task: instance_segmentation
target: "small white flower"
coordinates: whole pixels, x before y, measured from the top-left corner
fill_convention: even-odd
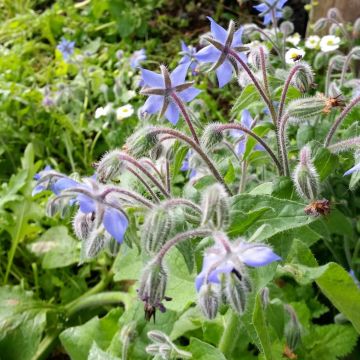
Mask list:
[[[326,52],[330,52],[335,50],[339,48],[339,45],[341,40],[339,37],[332,35],[326,35],[321,39],[320,44],[321,51]]]
[[[112,110],[112,104],[110,103],[104,107],[100,107],[95,110],[95,119],[97,119],[103,116],[106,116],[110,114]]]
[[[285,55],[285,60],[287,64],[293,64],[294,62],[303,58],[305,54],[305,51],[302,49],[296,48],[292,48],[288,50]]]
[[[298,46],[301,40],[300,34],[299,33],[295,33],[291,36],[287,37],[286,41],[289,43],[290,43],[295,46]]]
[[[118,108],[116,111],[116,116],[117,120],[121,120],[125,118],[129,117],[134,113],[134,109],[131,104],[128,104]]]
[[[320,37],[316,35],[312,35],[308,37],[305,42],[305,47],[309,48],[310,49],[316,49],[319,45],[320,41]]]

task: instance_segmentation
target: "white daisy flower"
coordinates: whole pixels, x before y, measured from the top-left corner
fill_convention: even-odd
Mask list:
[[[109,115],[112,111],[112,104],[110,103],[104,107],[100,107],[95,110],[95,119],[97,119],[103,116],[105,116]]]
[[[116,116],[117,120],[121,120],[125,118],[129,117],[134,113],[134,109],[131,104],[128,104],[118,108],[116,111]]]
[[[292,48],[288,50],[285,55],[285,60],[287,64],[292,64],[297,61],[302,59],[304,57],[305,53],[306,52],[302,49],[296,48]]]
[[[341,39],[339,37],[332,35],[325,35],[320,41],[320,45],[321,51],[326,52],[330,52],[335,50],[339,48],[340,43]]]
[[[298,46],[301,40],[301,37],[299,33],[295,33],[291,36],[287,37],[286,41],[289,43],[290,43],[295,46]]]
[[[316,35],[312,35],[308,37],[305,42],[305,47],[311,49],[316,49],[319,45],[320,41],[320,37]]]

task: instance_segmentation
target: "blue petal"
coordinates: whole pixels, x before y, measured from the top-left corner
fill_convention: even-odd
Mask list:
[[[45,190],[46,190],[45,186],[41,184],[42,185],[39,185],[35,186],[32,192],[32,196],[34,196],[39,193]]]
[[[213,271],[209,274],[208,278],[208,282],[215,283],[220,283],[219,274],[221,274],[230,273],[234,268],[233,264],[229,263],[226,263],[219,266]]]
[[[191,59],[189,55],[185,55],[180,59],[179,64],[183,65],[181,64],[186,64],[192,61],[191,60]]]
[[[189,67],[189,63],[184,63],[186,64],[180,64],[171,72],[170,76],[172,84],[172,86],[176,86],[181,84],[185,82],[186,75]]]
[[[227,36],[227,31],[222,27],[215,22],[211,17],[206,17],[210,20],[211,24],[211,31],[215,39],[221,43],[224,44],[226,40]]]
[[[255,267],[264,266],[275,261],[281,260],[281,258],[275,253],[274,253],[270,247],[263,245],[265,246],[253,246],[249,247],[243,251],[242,251],[241,255],[240,255],[243,262],[247,265]]]
[[[232,43],[232,47],[234,47],[242,45],[242,41],[243,27],[241,27],[236,31],[235,31]]]
[[[231,81],[232,77],[232,66],[230,62],[228,61],[226,61],[216,69],[216,72],[220,88],[222,87]]]
[[[151,95],[146,101],[142,107],[142,110],[150,114],[154,114],[160,111],[161,108],[164,100],[162,96],[158,95]]]
[[[288,0],[279,0],[277,4],[277,8],[282,8]]]
[[[272,14],[268,13],[269,14],[265,14],[263,21],[264,26],[265,25],[267,25],[271,22],[273,22]]]
[[[103,220],[103,224],[108,233],[119,243],[122,243],[124,235],[128,226],[128,220],[126,216],[121,212],[115,209],[111,208],[107,208],[105,211]]]
[[[221,52],[217,49],[211,45],[205,47],[204,48],[197,52],[195,56],[198,61],[206,63],[211,62],[216,62],[219,58],[221,56]]]
[[[200,289],[204,282],[205,277],[205,273],[202,272],[196,277],[195,282],[195,286],[197,291],[199,292]]]
[[[84,213],[88,213],[96,211],[96,203],[94,200],[83,194],[79,194],[76,199],[79,204],[80,211]]]
[[[174,125],[176,125],[178,121],[179,117],[179,111],[177,105],[172,102],[170,102],[167,109],[165,113],[165,117]]]
[[[265,4],[264,3],[257,5],[253,6],[257,11],[262,12],[266,11],[268,8],[269,7]]]
[[[185,102],[188,102],[192,100],[200,93],[201,93],[201,90],[191,87],[179,93],[180,98]]]
[[[184,160],[180,169],[182,171],[188,171],[189,169],[189,162],[188,160]]]
[[[164,88],[164,83],[162,75],[146,69],[141,69],[142,80],[143,79],[145,83],[145,84],[150,86],[151,87]]]
[[[58,195],[62,192],[61,191],[71,188],[78,187],[80,184],[74,180],[69,178],[62,178],[58,180],[51,186],[51,190],[57,195]]]
[[[254,148],[254,150],[261,151],[265,151],[265,149],[262,145],[258,144],[256,144]]]
[[[360,170],[360,163],[357,164],[353,167],[345,172],[344,175],[345,176],[349,175],[355,172]]]
[[[250,129],[251,125],[253,120],[250,113],[247,109],[245,109],[242,111],[241,124],[244,126],[249,129]]]
[[[197,173],[197,170],[195,169],[191,169],[191,171],[189,175],[189,179],[191,179],[195,177]]]
[[[181,48],[183,52],[188,52],[189,50],[189,49],[185,43],[185,42],[181,40]]]
[[[246,140],[244,139],[242,140],[241,140],[236,144],[235,151],[237,155],[242,155],[245,151]]]

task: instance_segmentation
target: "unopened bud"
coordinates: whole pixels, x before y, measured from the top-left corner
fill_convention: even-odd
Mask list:
[[[265,64],[266,67],[268,64],[268,50],[266,47],[259,45],[261,46],[258,46],[252,47],[249,53],[248,60],[249,64],[251,64],[256,70],[260,70],[261,68],[261,50],[263,53]]]
[[[154,342],[165,343],[171,343],[171,342],[168,336],[162,332],[158,330],[152,330],[147,333],[148,338]]]
[[[117,240],[111,237],[106,244],[106,248],[109,255],[114,257],[115,256],[117,255],[120,249],[121,245]]]
[[[315,56],[313,64],[314,68],[314,69],[318,70],[322,68],[328,63],[328,59],[326,53],[322,52],[317,52],[316,56]]]
[[[329,33],[331,35],[336,36],[340,34],[341,32],[340,28],[338,24],[334,24],[333,22],[329,28],[328,34]]]
[[[261,301],[263,305],[264,309],[265,308],[270,304],[270,292],[268,287],[264,287],[261,291],[260,289],[260,295]]]
[[[202,224],[208,224],[212,226],[216,229],[220,229],[226,226],[228,222],[229,218],[229,199],[227,193],[222,185],[218,184],[213,184],[204,190],[201,205],[203,212],[202,220]]]
[[[145,350],[146,350],[147,353],[154,356],[158,356],[158,359],[166,360],[170,360],[171,358],[172,347],[171,346],[167,344],[163,344],[155,343],[156,344],[151,344],[147,346]]]
[[[87,259],[91,259],[97,256],[101,250],[102,250],[109,239],[110,235],[108,235],[107,231],[106,233],[103,227],[99,227],[99,228],[92,229],[94,230],[89,234],[88,238],[84,239],[82,242],[81,257],[80,255],[81,260]]]
[[[285,38],[294,32],[294,26],[292,22],[288,21],[283,21],[280,26],[280,30],[284,35]]]
[[[146,216],[145,221],[142,227],[141,232],[141,238],[142,248],[146,250],[147,253],[151,255],[157,253],[166,241],[172,228],[174,221],[173,212],[170,210],[160,206],[152,208]]]
[[[248,23],[243,25],[243,36],[247,38],[250,38],[253,33],[258,29],[258,26],[256,24],[250,23]]]
[[[343,67],[345,63],[346,57],[342,55],[334,55],[329,61],[329,67],[331,66],[334,70],[338,70],[338,71],[342,70]]]
[[[282,10],[282,17],[287,20],[291,18],[292,17],[294,12],[292,8],[289,6],[285,6]]]
[[[162,264],[156,261],[152,261],[145,267],[142,273],[139,286],[138,293],[139,298],[145,303],[145,316],[148,321],[154,315],[157,308],[162,311],[166,311],[162,303],[165,297],[165,292],[167,284],[167,274]]]
[[[319,177],[311,158],[311,152],[310,147],[306,146],[301,149],[299,159],[299,163],[296,167],[293,174],[293,180],[297,191],[299,196],[307,200],[312,201],[316,199],[319,194]]]
[[[105,183],[110,180],[112,180],[119,176],[123,167],[123,162],[119,159],[120,150],[114,150],[105,154],[101,159],[96,165],[97,178],[100,182]]]
[[[288,104],[287,109],[288,114],[293,121],[301,121],[305,119],[309,119],[317,116],[323,113],[324,109],[326,106],[326,98],[321,96],[315,96],[313,97],[309,97],[297,99],[292,101]]]
[[[223,135],[221,131],[217,128],[222,124],[216,123],[212,123],[206,127],[203,133],[201,140],[201,144],[204,149],[204,150],[209,151],[211,150],[218,144],[223,140]]]
[[[353,35],[354,39],[358,39],[360,36],[360,18],[357,18],[355,22],[354,21],[353,30]]]
[[[342,20],[342,16],[339,10],[338,9],[334,7],[335,8],[330,8],[327,13],[328,20],[329,19],[336,20],[341,22]]]
[[[312,87],[314,83],[314,74],[310,66],[310,65],[305,62],[301,62],[293,66],[298,66],[298,69],[295,74],[293,78],[292,84],[301,92],[303,93],[309,91]]]
[[[321,18],[317,20],[313,26],[314,32],[316,33],[321,31],[325,29],[328,23],[328,20],[325,18]]]
[[[76,237],[80,239],[80,240],[84,240],[88,238],[91,231],[92,231],[94,224],[94,214],[92,213],[84,213],[79,210],[76,214],[73,220],[73,227]]]
[[[200,290],[198,297],[198,303],[199,307],[204,315],[209,319],[214,319],[217,314],[220,301],[220,294],[218,290],[216,285],[208,283],[203,285]]]
[[[285,328],[285,335],[287,346],[293,351],[296,349],[299,344],[301,340],[301,325],[293,308],[289,305],[285,305],[285,309],[286,309],[290,316],[290,318]]]
[[[360,46],[356,46],[351,50],[352,56],[355,60],[360,60]]]
[[[140,158],[140,157],[148,155],[149,151],[158,144],[158,138],[156,134],[152,131],[156,128],[149,126],[141,129],[136,132],[131,136],[127,139],[126,146],[128,152],[136,158]]]
[[[235,311],[240,314],[244,312],[246,304],[249,288],[247,276],[246,274],[242,274],[239,276],[233,272],[232,273],[225,275],[223,291],[227,302],[233,309]]]

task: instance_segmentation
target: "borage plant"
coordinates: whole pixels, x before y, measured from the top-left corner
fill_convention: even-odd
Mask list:
[[[104,347],[94,338],[98,351],[131,359],[143,359],[151,355],[155,359],[202,358],[204,353],[215,359],[263,358],[268,359],[336,359],[351,352],[360,330],[360,292],[354,278],[359,271],[357,229],[343,213],[332,184],[343,179],[336,175],[337,153],[358,147],[359,137],[333,142],[340,126],[360,100],[358,96],[349,101],[345,96],[317,94],[305,97],[305,93],[314,92],[314,76],[311,66],[298,55],[291,56],[284,62],[286,46],[278,47],[289,33],[277,27],[285,1],[264,1],[258,8],[266,24],[271,23],[277,39],[264,43],[259,41],[243,44],[243,28],[237,28],[232,20],[226,30],[209,17],[212,32],[202,38],[208,44],[195,54],[196,72],[215,71],[220,88],[237,78],[242,89],[226,122],[202,121],[187,104],[202,94],[187,77],[191,61],[183,61],[172,71],[161,65],[159,74],[142,68],[143,94],[148,97],[140,112],[142,127],[128,139],[124,147],[107,153],[96,165],[96,174],[89,178],[68,177],[48,168],[38,175],[37,190],[50,189],[57,195],[49,201],[49,212],[66,214],[67,205],[77,208],[73,221],[74,232],[81,241],[81,263],[87,262],[105,252],[117,257],[110,271],[116,281],[125,280],[137,299],[119,318],[120,328],[109,345]],[[66,329],[60,337],[66,349],[71,349],[69,335]],[[173,126],[158,125],[164,116]],[[319,256],[320,267],[309,247]],[[278,57],[270,55],[271,50],[278,51]],[[360,165],[356,166],[349,171],[355,174]],[[348,218],[353,215],[344,209]]]

